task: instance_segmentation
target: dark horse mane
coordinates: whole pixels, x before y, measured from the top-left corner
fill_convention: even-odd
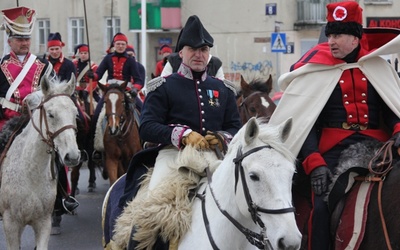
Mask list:
[[[268,86],[265,84],[265,80],[258,78],[257,79],[253,79],[249,84],[250,88],[254,91],[259,91],[261,92],[270,93],[272,89]]]
[[[29,115],[28,114],[24,114],[20,116],[15,116],[10,119],[10,120],[6,122],[0,132],[0,155],[2,154],[8,142],[12,136],[15,130],[17,129],[17,130],[14,137],[19,134],[22,130],[28,123],[29,119]]]
[[[259,78],[255,78],[248,83],[248,87],[251,92],[257,92],[257,91],[265,93],[270,93],[272,90],[272,84],[269,84],[267,85],[264,79]],[[237,97],[239,97],[244,94],[242,89],[241,89],[238,94]],[[272,81],[271,76],[270,77],[268,80],[268,81]],[[243,78],[242,80],[244,80]]]

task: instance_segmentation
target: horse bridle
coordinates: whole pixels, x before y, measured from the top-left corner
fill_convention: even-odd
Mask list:
[[[108,119],[109,116],[113,116],[121,118],[120,119],[120,129],[119,129],[122,133],[121,137],[125,137],[130,131],[131,126],[132,126],[137,119],[135,119],[136,115],[137,114],[134,114],[133,119],[129,119],[129,121],[127,125],[126,124],[127,119],[124,119],[124,115],[122,113],[121,115],[113,112],[109,114],[105,114],[105,117]],[[121,91],[124,96],[124,105],[125,107],[126,98],[125,93],[122,91]],[[107,93],[115,93],[115,91],[109,90],[111,91],[107,91]],[[124,110],[126,111],[126,109],[124,106]],[[136,112],[134,108],[134,113]],[[127,117],[128,117],[127,113],[126,116]]]
[[[61,128],[54,132],[49,131],[49,128],[47,119],[46,115],[46,111],[44,107],[44,104],[54,97],[65,96],[71,99],[72,100],[71,96],[70,96],[66,94],[55,94],[57,95],[52,95],[48,97],[40,103],[40,105],[35,109],[39,109],[40,115],[39,119],[40,123],[39,127],[35,124],[33,119],[32,112],[28,107],[28,111],[31,121],[32,121],[32,125],[42,138],[42,141],[46,143],[49,147],[48,151],[46,152],[52,155],[51,168],[51,170],[52,178],[55,179],[54,165],[55,161],[55,153],[59,150],[55,147],[54,143],[54,139],[65,130],[70,129],[77,131],[77,127],[76,126],[72,124],[63,126]],[[44,134],[42,130],[43,126],[42,127],[44,121],[45,128],[45,132]]]
[[[261,229],[260,233],[253,232],[242,225],[229,214],[226,210],[222,209],[217,200],[210,184],[212,180],[210,170],[206,167],[208,181],[210,190],[215,203],[220,211],[239,231],[243,233],[248,241],[253,245],[260,249],[273,249],[273,248],[266,232],[266,227],[262,221],[258,212],[272,214],[278,214],[295,212],[295,208],[291,207],[279,209],[268,209],[257,206],[253,201],[251,197],[245,177],[244,170],[242,164],[243,159],[251,154],[263,149],[271,149],[273,148],[269,145],[257,147],[252,149],[243,154],[241,148],[238,149],[236,157],[232,160],[235,164],[235,193],[236,193],[239,176],[242,180],[242,185],[248,208],[254,223],[259,225]],[[210,230],[209,223],[205,209],[205,189],[201,197],[202,201],[202,208],[203,218],[206,228],[207,234],[213,249],[219,249],[212,237]]]

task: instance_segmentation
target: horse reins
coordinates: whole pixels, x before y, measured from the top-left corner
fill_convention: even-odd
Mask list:
[[[222,209],[216,198],[213,190],[211,186],[212,178],[210,171],[208,167],[206,169],[209,188],[215,203],[220,211],[239,231],[243,233],[248,241],[253,245],[260,249],[273,249],[270,241],[266,233],[266,228],[259,215],[258,212],[273,214],[280,214],[284,213],[295,212],[295,208],[291,207],[280,209],[268,209],[257,206],[252,200],[245,177],[244,170],[242,164],[242,160],[249,155],[263,149],[271,149],[272,147],[268,145],[254,148],[243,154],[242,153],[241,148],[238,149],[236,158],[232,161],[235,163],[235,194],[237,189],[237,185],[239,177],[242,179],[242,184],[244,193],[250,214],[254,223],[259,225],[261,227],[261,231],[259,234],[248,229],[243,226],[229,214],[226,210]],[[202,195],[201,194],[203,219],[204,221],[208,237],[213,249],[219,249],[212,237],[205,208],[205,194],[206,190],[205,189]]]
[[[389,140],[381,147],[375,155],[370,161],[368,165],[368,170],[375,176],[370,176],[364,177],[358,176],[354,179],[367,182],[379,182],[377,196],[380,217],[383,231],[386,243],[388,250],[392,250],[390,239],[388,232],[383,212],[382,203],[382,197],[381,199],[382,194],[383,182],[385,180],[386,176],[390,171],[393,168],[392,163],[393,158],[392,151],[392,147],[394,143],[394,140]],[[381,155],[383,151],[382,161],[377,164],[376,163],[377,169],[376,171],[373,167],[373,164]]]
[[[46,143],[49,147],[47,153],[51,154],[51,164],[50,166],[51,170],[52,178],[55,179],[54,165],[55,161],[55,153],[59,150],[55,147],[54,142],[54,140],[59,134],[68,129],[72,129],[76,131],[77,130],[76,126],[72,124],[61,127],[61,128],[54,132],[49,131],[48,121],[47,120],[46,115],[46,111],[44,108],[44,104],[51,99],[55,97],[64,96],[65,96],[71,99],[71,96],[70,96],[66,94],[58,94],[50,96],[49,97],[42,101],[38,107],[35,109],[39,109],[40,113],[40,115],[39,119],[40,123],[39,128],[35,123],[33,119],[32,112],[28,107],[28,111],[31,121],[32,121],[32,125],[42,138],[42,141]],[[42,130],[43,126],[43,120],[45,125],[46,133],[46,137],[44,134]]]

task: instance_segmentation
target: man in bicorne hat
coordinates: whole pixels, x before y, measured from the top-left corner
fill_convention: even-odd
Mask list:
[[[311,194],[313,206],[308,229],[309,249],[321,250],[330,249],[332,241],[330,237],[330,215],[325,197],[330,182],[331,174],[337,165],[341,152],[349,146],[372,138],[381,141],[393,140],[396,148],[400,145],[400,117],[400,81],[396,71],[380,56],[385,54],[398,53],[400,46],[399,30],[389,29],[362,29],[362,10],[356,1],[333,2],[327,5],[327,23],[325,31],[327,42],[319,44],[306,53],[302,58],[291,67],[291,72],[282,75],[279,79],[279,84],[284,93],[269,123],[276,125],[289,117],[293,117],[293,130],[285,143],[294,154],[298,155],[302,166],[297,172],[308,174],[311,186]],[[329,209],[333,209],[335,204],[329,203]]]
[[[40,80],[43,76],[52,74],[52,68],[47,61],[36,56],[30,53],[31,35],[36,15],[35,10],[25,7],[18,7],[16,8],[2,10],[3,14],[3,20],[0,29],[5,31],[8,38],[4,51],[10,51],[10,53],[4,56],[1,62],[0,81],[0,130],[5,122],[14,116],[20,116],[23,100],[26,96],[39,88]]]
[[[182,58],[180,57],[179,52],[181,49],[180,44],[180,40],[183,30],[182,28],[176,44],[175,52],[170,54],[167,58],[166,63],[165,63],[161,73],[161,76],[167,76],[173,73],[177,72],[182,62]],[[225,79],[222,67],[222,62],[218,57],[214,56],[213,57],[210,52],[207,64],[207,74],[223,80]]]
[[[136,158],[147,153],[156,155],[152,177],[149,186],[150,191],[156,189],[167,178],[174,174],[168,164],[176,159],[180,151],[186,146],[190,146],[198,150],[214,149],[218,147],[222,151],[241,127],[241,123],[235,99],[235,90],[232,83],[209,76],[206,71],[211,47],[214,41],[212,37],[204,27],[198,17],[194,15],[189,17],[182,32],[179,43],[179,52],[182,62],[177,72],[165,77],[157,77],[147,83],[147,92],[140,119],[140,136],[143,141],[154,143],[159,146],[135,155],[130,163],[136,162]],[[126,202],[136,195],[139,179],[147,170],[144,164],[131,164],[128,169],[124,196],[120,200],[120,206],[124,206]],[[222,140],[218,140],[215,134],[210,133],[210,131],[217,133]]]

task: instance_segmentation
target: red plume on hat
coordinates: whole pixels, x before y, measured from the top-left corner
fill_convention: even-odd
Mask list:
[[[328,22],[326,26],[325,31],[326,36],[333,34],[349,34],[361,38],[363,33],[362,20],[362,9],[357,2],[353,1],[346,1],[344,2],[339,2],[331,3],[327,5],[327,20]]]
[[[36,15],[35,10],[25,7],[19,7],[3,10],[2,9],[3,15],[3,22],[0,26],[0,30],[5,30],[9,37],[30,38],[32,33]]]
[[[62,47],[66,45],[62,42],[60,33],[58,32],[55,33],[50,33],[48,39],[47,47],[49,48],[50,47],[57,46]]]

